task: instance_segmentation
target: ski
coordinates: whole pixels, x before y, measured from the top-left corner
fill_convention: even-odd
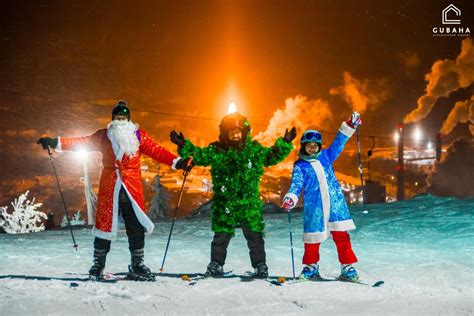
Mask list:
[[[345,278],[339,277],[338,277],[334,280],[341,282],[352,283],[361,285],[371,287],[379,287],[384,284],[384,281],[380,280],[375,282],[376,283],[370,284],[359,280],[353,281]]]
[[[181,279],[184,281],[188,282],[188,286],[193,286],[199,282],[200,281],[208,279],[216,279],[229,278],[236,277],[232,270],[228,271],[227,271],[221,276],[213,276],[205,273],[203,274],[198,274],[194,276],[190,276],[186,274],[181,275]]]
[[[332,277],[328,278],[320,277],[319,278],[307,279],[296,279],[285,282],[285,284],[291,285],[292,284],[297,284],[307,282],[343,282],[357,284],[365,286],[374,287],[379,287],[384,284],[384,281],[380,280],[372,284],[367,283],[359,280],[355,281],[339,277]]]
[[[113,278],[109,278],[94,280],[92,280],[88,277],[57,277],[47,276],[25,275],[1,275],[0,279],[4,279],[8,278],[13,279],[34,280],[39,281],[60,281],[69,282],[69,287],[78,287],[79,283],[86,282],[109,283],[115,283],[120,279]]]
[[[242,282],[248,282],[256,280],[259,280],[267,282],[272,285],[279,286],[286,282],[286,278],[282,277],[272,277],[260,278],[256,276],[254,272],[248,271],[244,273],[244,275],[239,276]]]
[[[293,284],[297,284],[307,282],[336,282],[339,280],[332,278],[325,278],[320,276],[320,277],[308,279],[302,278],[291,279],[288,281],[284,283],[289,285]]]

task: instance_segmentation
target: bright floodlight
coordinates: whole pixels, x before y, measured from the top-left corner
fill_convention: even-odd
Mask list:
[[[235,113],[237,110],[236,104],[234,102],[230,102],[228,108],[227,114]]]
[[[422,134],[421,130],[417,127],[417,129],[416,127],[413,133],[413,137],[415,141],[420,141],[422,138]]]
[[[399,142],[398,141],[400,137],[400,133],[398,131],[394,133],[394,138],[395,142]]]
[[[86,150],[80,149],[82,150],[80,150],[76,152],[76,156],[78,160],[82,161],[86,160],[87,156],[87,154]]]
[[[427,145],[427,149],[432,149],[432,147],[433,147],[431,142],[428,142]]]

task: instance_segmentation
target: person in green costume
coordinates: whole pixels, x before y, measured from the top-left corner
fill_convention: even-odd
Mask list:
[[[241,227],[248,244],[251,263],[257,277],[264,278],[268,276],[268,268],[266,263],[263,234],[264,230],[263,205],[259,197],[259,186],[264,167],[275,165],[285,159],[291,152],[293,148],[292,141],[296,136],[296,129],[286,130],[284,137],[279,137],[272,147],[264,147],[256,141],[252,140],[250,124],[247,118],[236,112],[225,116],[219,126],[220,131],[219,140],[206,147],[202,148],[193,145],[189,139],[185,139],[184,135],[175,131],[170,132],[171,141],[177,145],[180,156],[184,158],[193,157],[193,161],[196,166],[211,166],[214,196],[211,211],[212,230],[215,234],[211,246],[211,261],[207,267],[206,275],[217,277],[222,276],[229,243],[235,232],[235,227]]]

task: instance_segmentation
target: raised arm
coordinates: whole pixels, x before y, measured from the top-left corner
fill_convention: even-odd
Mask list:
[[[328,158],[333,163],[338,157],[344,148],[345,145],[349,139],[354,133],[357,127],[361,124],[361,120],[360,116],[358,112],[353,112],[351,118],[344,122],[342,124],[333,142],[326,151]]]
[[[194,146],[190,140],[186,139],[183,148],[179,148],[179,154],[184,158],[193,157],[193,161],[195,165],[200,166],[208,166],[211,164],[213,151],[212,145],[202,148]]]
[[[286,130],[284,137],[278,138],[274,145],[269,148],[264,148],[264,166],[268,167],[269,166],[275,165],[284,160],[291,152],[293,148],[292,141],[296,136],[296,130],[294,126],[290,131]]]
[[[180,131],[179,135],[174,129],[170,134],[170,140],[178,146],[178,151],[181,157],[186,158],[192,157],[194,165],[201,166],[209,166],[212,161],[212,156],[214,152],[214,149],[212,145],[202,148],[193,145],[189,139],[185,139],[184,135]]]

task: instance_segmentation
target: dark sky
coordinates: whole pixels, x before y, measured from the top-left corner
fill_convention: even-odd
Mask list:
[[[256,131],[263,128],[278,108],[283,108],[287,98],[303,95],[311,99],[323,99],[329,102],[334,119],[326,127],[335,131],[341,120],[350,113],[351,108],[341,96],[329,94],[330,89],[343,85],[344,72],[369,84],[382,82],[388,94],[380,103],[364,113],[364,133],[391,136],[396,123],[415,107],[426,86],[424,77],[437,59],[454,59],[459,55],[462,37],[432,37],[432,27],[441,24],[441,12],[451,1],[130,1],[4,1],[0,2],[0,115],[1,125],[0,144],[2,148],[0,178],[5,183],[50,173],[44,153],[33,143],[41,135],[80,135],[105,126],[109,119],[111,106],[117,99],[125,98],[131,106],[133,119],[165,145],[169,129],[176,128],[210,142],[217,137],[216,121],[181,119],[176,116],[139,113],[137,109],[218,119],[225,113],[228,101],[235,100],[240,109],[253,123]],[[461,90],[450,100],[441,100],[427,120],[426,129],[432,134],[438,130],[456,98],[463,100],[472,94],[472,90]],[[454,1],[462,11],[462,24],[472,27],[472,1]],[[25,188],[27,184],[2,190],[1,206],[18,194],[18,187]],[[460,126],[454,133],[465,133],[468,127]]]

